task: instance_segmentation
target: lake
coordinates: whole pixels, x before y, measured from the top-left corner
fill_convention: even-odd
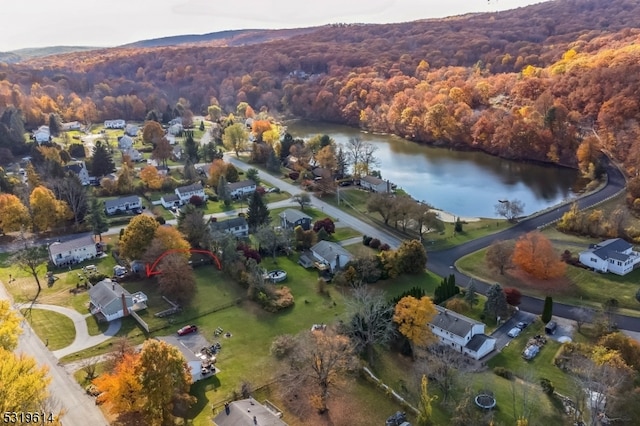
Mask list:
[[[496,218],[494,207],[498,200],[517,199],[524,201],[525,215],[547,208],[575,195],[580,188],[580,175],[577,170],[531,163],[511,161],[474,151],[457,151],[444,148],[436,148],[411,142],[395,136],[365,133],[351,127],[319,122],[301,121],[287,122],[288,131],[296,138],[308,138],[318,134],[328,134],[339,144],[346,144],[349,138],[358,135],[377,147],[376,156],[379,160],[379,169],[384,180],[388,179],[417,200],[426,202],[437,208],[459,216]]]

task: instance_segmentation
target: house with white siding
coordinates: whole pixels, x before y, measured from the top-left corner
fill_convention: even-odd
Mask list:
[[[131,149],[133,147],[134,141],[132,137],[125,135],[124,135],[118,139],[118,149],[122,151]]]
[[[108,120],[104,121],[104,127],[108,129],[124,129],[126,125],[126,124],[125,120],[121,119],[117,119],[113,120]]]
[[[249,195],[256,191],[257,185],[253,180],[249,179],[243,181],[228,183],[227,185],[229,193],[232,198],[241,198],[245,196]]]
[[[33,132],[33,137],[38,144],[40,144],[45,143],[50,141],[51,137],[49,126],[43,125]]]
[[[211,222],[209,224],[209,228],[212,233],[218,232],[222,232],[231,234],[238,238],[245,237],[249,236],[249,227],[247,222],[244,217],[237,217],[226,220]]]
[[[193,184],[176,188],[175,192],[178,196],[182,204],[189,202],[190,198],[194,196],[198,196],[204,200],[207,198],[205,194],[204,189],[201,183],[199,182]]]
[[[393,191],[393,186],[388,180],[386,181],[374,176],[368,175],[360,179],[360,186],[364,189],[379,193],[389,193]]]
[[[343,268],[347,263],[353,259],[353,255],[338,244],[323,240],[311,247],[310,251],[313,257],[312,262],[313,265],[320,270],[327,270],[332,273],[334,273]]]
[[[436,306],[437,313],[434,318],[430,321],[429,326],[433,334],[438,337],[441,343],[477,360],[481,359],[495,349],[496,343],[496,339],[485,335],[485,324],[472,319],[437,305]]]
[[[142,201],[139,196],[131,195],[132,196],[127,196],[105,201],[105,211],[107,215],[111,215],[119,213],[125,213],[129,212],[133,210],[137,210],[142,209]]]
[[[53,242],[48,248],[50,260],[55,266],[64,266],[77,264],[86,260],[95,258],[98,253],[96,243],[92,235],[85,235],[85,236],[62,242]]]
[[[632,271],[640,262],[640,253],[634,251],[631,244],[620,238],[606,240],[600,243],[591,245],[587,250],[580,252],[579,257],[580,263],[597,271],[605,273],[610,272],[618,275],[623,276]]]
[[[97,318],[99,322],[110,321],[130,315],[131,312],[146,309],[147,296],[143,292],[138,292],[131,294],[118,283],[107,278],[92,286],[88,291],[90,299],[89,309],[92,315]]]
[[[79,161],[74,163],[68,164],[64,166],[65,171],[69,171],[75,174],[79,179],[82,185],[88,185],[92,182],[87,168],[84,161]]]

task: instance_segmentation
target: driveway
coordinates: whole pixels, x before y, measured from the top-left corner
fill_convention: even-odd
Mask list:
[[[494,331],[490,336],[496,338],[496,349],[493,354],[500,352],[504,347],[509,345],[512,340],[520,338],[520,336],[513,338],[509,337],[507,334],[511,329],[515,327],[518,322],[523,322],[530,324],[536,319],[536,315],[522,311],[517,311],[513,316]]]
[[[24,304],[17,307],[21,309],[29,305],[35,309],[39,309],[51,311],[67,316],[73,321],[76,332],[75,338],[71,345],[61,349],[52,352],[55,357],[59,359],[65,356],[100,344],[115,336],[121,326],[121,322],[119,319],[110,322],[107,330],[102,334],[94,336],[89,336],[86,320],[91,314],[81,314],[75,310],[68,308],[55,305],[37,304]]]

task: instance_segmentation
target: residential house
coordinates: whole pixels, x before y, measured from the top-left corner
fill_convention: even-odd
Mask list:
[[[131,149],[133,146],[134,142],[133,138],[127,135],[124,135],[118,139],[118,149],[123,151]]]
[[[48,249],[50,258],[53,264],[57,266],[65,266],[79,263],[85,260],[94,258],[97,256],[98,252],[96,244],[92,235],[85,235],[85,236],[62,242],[55,242],[50,245]]]
[[[169,134],[173,136],[177,136],[181,134],[181,133],[184,129],[183,125],[181,123],[177,123],[169,126],[167,131],[168,133]]]
[[[634,251],[632,245],[624,240],[619,238],[605,240],[600,243],[592,245],[587,250],[580,252],[579,257],[580,263],[595,270],[602,272],[609,272],[623,276],[632,271],[640,262],[640,253]]]
[[[108,129],[124,129],[126,125],[126,124],[125,120],[121,119],[117,119],[113,120],[108,120],[104,121],[104,127]]]
[[[291,209],[287,209],[279,214],[281,220],[281,224],[282,228],[289,229],[294,229],[295,227],[300,226],[305,230],[309,230],[311,228],[311,224],[312,218],[306,214],[299,210]]]
[[[194,383],[216,373],[216,369],[203,369],[204,364],[210,364],[197,355],[195,351],[199,351],[200,348],[191,348],[187,346],[183,340],[176,336],[164,336],[155,338],[175,347],[181,352],[187,363],[187,367],[190,371],[191,376]]]
[[[84,161],[80,161],[65,165],[64,168],[67,171],[73,172],[79,179],[82,185],[90,185],[91,181],[89,173]]]
[[[360,186],[364,189],[379,193],[388,193],[392,192],[394,186],[388,180],[386,181],[374,176],[368,175],[360,179]]]
[[[173,147],[172,154],[173,158],[177,161],[179,161],[182,159],[183,151],[182,147],[176,145],[176,146]]]
[[[107,278],[93,285],[88,291],[90,299],[89,310],[99,321],[110,321],[130,315],[131,312],[146,309],[147,296],[143,292],[130,293],[116,282]]]
[[[166,176],[170,175],[170,169],[168,166],[162,165],[158,165],[160,166],[156,166],[156,168],[159,174],[166,177]]]
[[[232,198],[241,198],[250,194],[256,191],[256,184],[253,180],[249,179],[243,181],[228,183],[228,187],[229,193]]]
[[[161,204],[167,209],[172,209],[172,208],[181,206],[182,204],[178,195],[174,193],[175,194],[166,194],[161,197]]]
[[[33,132],[33,137],[38,144],[46,143],[50,141],[51,137],[49,126],[43,125]]]
[[[131,161],[136,162],[140,162],[144,160],[144,158],[142,154],[136,149],[130,148],[132,149],[123,150],[121,151],[123,155],[125,155],[129,157]]]
[[[315,267],[321,270],[327,270],[332,273],[335,273],[353,259],[353,255],[338,244],[323,240],[314,245],[310,250],[313,257],[312,261]]]
[[[115,214],[128,212],[132,210],[142,209],[142,201],[139,196],[131,195],[132,196],[121,197],[116,199],[110,200],[105,201],[105,211],[107,215],[111,215]]]
[[[80,122],[76,121],[74,121],[70,122],[62,123],[62,131],[77,131],[81,130],[82,126]]]
[[[204,189],[201,183],[198,182],[193,184],[176,188],[175,191],[176,195],[180,198],[181,203],[184,204],[190,200],[192,196],[197,196],[205,200],[207,197],[204,191]]]
[[[214,425],[219,426],[253,426],[258,425],[281,426],[287,426],[287,423],[281,420],[282,412],[277,407],[267,400],[262,404],[251,398],[233,401],[226,405],[221,411],[213,420]]]
[[[249,233],[249,227],[247,222],[244,217],[236,217],[231,219],[220,221],[210,222],[209,228],[211,232],[223,232],[232,234],[236,237],[247,237]]]
[[[436,305],[437,315],[431,320],[429,325],[433,334],[437,336],[442,344],[450,347],[477,360],[481,359],[495,349],[496,343],[496,339],[490,337],[485,334],[485,324],[479,322],[460,314]]]
[[[136,137],[138,135],[139,131],[139,126],[138,126],[134,124],[127,124],[125,127],[125,134],[132,137]]]

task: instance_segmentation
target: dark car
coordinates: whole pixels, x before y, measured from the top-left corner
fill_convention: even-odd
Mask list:
[[[180,336],[183,336],[197,331],[197,326],[195,325],[187,325],[178,330],[177,334]]]
[[[527,327],[528,323],[524,322],[518,322],[516,326],[517,327],[521,329],[522,330],[523,330]]]

